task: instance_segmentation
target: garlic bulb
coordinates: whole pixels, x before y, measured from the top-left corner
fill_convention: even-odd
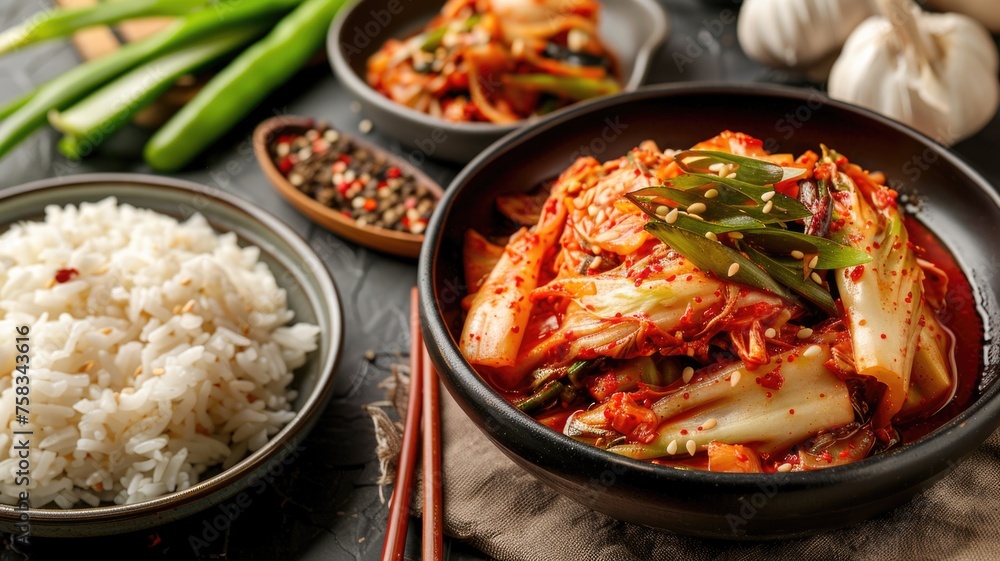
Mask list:
[[[835,53],[842,45],[852,30],[863,20],[874,13],[869,0],[744,0],[739,17],[737,32],[740,45],[749,57],[759,62],[775,67],[804,68],[814,64]]]
[[[997,50],[988,32],[973,19],[957,14],[926,14],[910,0],[877,0],[882,16],[875,16],[862,23],[849,38],[831,71],[828,87],[830,97],[864,106],[905,123],[947,145],[974,134],[989,122],[1000,103],[1000,84],[997,79],[998,65]]]
[[[996,0],[928,0],[928,6],[937,10],[955,12],[967,15],[975,19],[984,25],[994,33],[1000,33],[1000,3]]]

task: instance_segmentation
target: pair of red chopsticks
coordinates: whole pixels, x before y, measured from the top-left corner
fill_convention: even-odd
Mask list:
[[[408,524],[413,475],[416,466],[417,444],[422,426],[423,438],[422,457],[424,470],[422,556],[423,561],[439,561],[443,559],[443,547],[440,427],[438,378],[423,343],[419,322],[417,287],[411,290],[411,305],[410,390],[401,451],[395,485],[390,501],[388,526],[382,553],[381,561],[402,561]]]

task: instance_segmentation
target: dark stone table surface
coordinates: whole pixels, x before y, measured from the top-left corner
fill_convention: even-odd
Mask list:
[[[351,97],[324,63],[304,71],[273,95],[202,158],[176,177],[207,184],[248,200],[272,212],[309,240],[325,259],[343,299],[346,337],[333,398],[319,423],[306,440],[303,452],[283,475],[257,495],[220,536],[203,546],[191,538],[205,538],[206,522],[219,513],[214,510],[147,531],[100,538],[64,540],[34,538],[30,552],[32,558],[53,559],[75,554],[104,559],[370,560],[379,559],[386,523],[387,505],[380,501],[372,424],[361,405],[385,398],[378,385],[388,374],[388,365],[408,348],[409,288],[416,283],[416,263],[381,254],[341,240],[310,222],[276,195],[246,147],[256,123],[275,114],[309,115],[326,119],[334,126],[355,132],[363,116],[351,111]],[[696,81],[769,82],[804,87],[824,87],[750,62],[738,47],[733,19],[739,0],[659,0],[671,17],[671,35],[652,65],[649,83]],[[57,133],[46,128],[0,161],[0,189],[43,178],[95,172],[150,172],[141,160],[141,148],[148,132],[130,127],[113,138],[92,158],[80,163],[66,161],[56,150]],[[80,63],[79,57],[68,42],[53,42],[0,59],[0,104]],[[1000,185],[997,154],[1000,149],[1000,117],[995,117],[986,129],[954,149],[995,185]],[[49,7],[48,0],[0,0],[0,30]],[[482,554],[456,540],[448,540],[446,560],[457,561],[486,559]],[[445,187],[460,168],[428,159],[423,169]],[[408,154],[408,148],[374,130],[368,137],[397,154]],[[12,549],[6,535],[0,561],[26,558],[26,553]],[[418,543],[410,539],[406,558],[419,559]],[[379,352],[373,363],[363,356],[368,349]]]

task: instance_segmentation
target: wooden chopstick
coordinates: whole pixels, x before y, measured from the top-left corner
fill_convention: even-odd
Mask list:
[[[385,540],[381,557],[382,561],[401,561],[403,557],[409,517],[409,510],[413,476],[416,465],[417,446],[421,427],[422,392],[424,385],[423,357],[425,352],[420,334],[417,290],[415,286],[411,292],[411,312],[410,319],[411,335],[410,358],[410,390],[401,451],[397,469],[396,481],[390,502],[389,516]]]
[[[422,350],[423,372],[423,456],[424,478],[423,511],[423,561],[441,561],[443,557],[443,525],[441,461],[439,387],[437,375],[424,346]]]

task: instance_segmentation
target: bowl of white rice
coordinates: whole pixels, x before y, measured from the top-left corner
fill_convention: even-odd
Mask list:
[[[0,191],[0,528],[17,536],[84,536],[132,531],[186,517],[220,502],[248,487],[272,466],[287,459],[319,417],[331,393],[343,331],[339,298],[327,268],[304,240],[277,219],[241,199],[202,185],[152,176],[105,174],[60,178]]]

